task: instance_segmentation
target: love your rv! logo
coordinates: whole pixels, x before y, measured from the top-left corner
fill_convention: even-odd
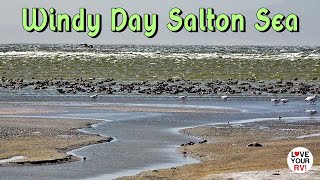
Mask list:
[[[287,163],[289,167],[291,170],[292,171],[296,173],[305,173],[310,170],[313,164],[313,156],[311,152],[307,149],[303,147],[299,147],[294,149],[288,154],[287,161]]]

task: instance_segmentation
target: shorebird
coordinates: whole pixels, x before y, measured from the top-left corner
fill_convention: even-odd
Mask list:
[[[315,110],[305,110],[305,112],[309,114],[311,116],[316,114],[318,112]]]
[[[280,99],[280,103],[281,102],[284,104],[288,103],[290,101],[287,99]]]
[[[317,100],[317,95],[312,95],[314,96],[310,96],[305,99],[305,101],[307,101],[311,103],[309,104],[314,104]]]
[[[279,99],[271,99],[269,100],[275,104],[273,105],[275,105],[279,104],[281,100]]]
[[[228,96],[225,95],[220,98],[223,99],[225,101],[229,100],[228,99]]]
[[[178,98],[182,101],[185,101],[187,97],[188,96],[181,96]]]
[[[89,97],[93,99],[96,100],[98,96],[97,94],[96,94]]]

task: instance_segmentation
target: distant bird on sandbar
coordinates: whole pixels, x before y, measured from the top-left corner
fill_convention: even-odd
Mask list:
[[[96,94],[89,97],[93,99],[96,100],[98,96],[97,94]]]
[[[314,104],[317,100],[317,95],[312,95],[314,96],[310,96],[305,99],[305,101],[307,101],[311,103],[309,104]]]
[[[279,99],[271,99],[269,100],[275,104],[273,105],[278,105],[279,104],[281,100]]]
[[[181,96],[178,98],[182,101],[185,101],[187,98],[187,96]]]
[[[315,110],[306,110],[304,111],[310,115],[310,117],[313,115],[317,114],[317,111]]]
[[[224,95],[225,96],[221,96],[221,100],[222,98],[225,102],[226,101],[228,100],[228,96]]]

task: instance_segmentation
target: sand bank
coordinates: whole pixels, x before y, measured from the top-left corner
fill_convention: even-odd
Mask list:
[[[57,110],[42,109],[40,108],[34,109],[36,108],[32,109],[30,109],[23,107],[25,108],[15,108],[11,107],[13,108],[1,108],[0,111],[0,115],[13,115],[30,114],[43,114],[57,112],[61,112]]]
[[[205,180],[214,180],[218,179],[225,180],[257,180],[261,179],[266,180],[270,180],[297,179],[301,179],[308,180],[306,179],[315,180],[319,180],[320,178],[320,166],[313,166],[313,168],[309,171],[307,173],[301,174],[292,173],[288,168],[275,170],[263,171],[259,171],[241,172],[235,173],[215,174],[210,176],[204,179]]]
[[[313,153],[314,157],[320,156],[319,141],[320,137],[316,136],[307,136],[308,135],[320,132],[320,121],[313,119],[302,121],[294,121],[278,120],[276,117],[274,120],[251,122],[240,124],[223,124],[184,129],[180,132],[189,135],[196,136],[209,141],[201,145],[197,142],[193,145],[180,147],[179,151],[202,161],[200,163],[167,169],[148,171],[135,176],[120,178],[123,179],[212,179],[223,179],[228,177],[237,179],[239,173],[242,173],[242,177],[247,179],[251,173],[258,173],[258,177],[271,176],[275,170],[279,170],[282,179],[287,179],[294,175],[282,173],[282,171],[288,171],[287,166],[286,159],[289,152],[296,147],[306,147]],[[261,143],[264,147],[247,147],[248,143],[257,142]],[[320,165],[320,159],[314,158],[314,166]],[[315,177],[306,175],[306,179],[315,179]],[[299,136],[306,136],[304,139],[298,139]]]
[[[0,166],[14,165],[37,164],[61,163],[61,162],[81,160],[80,158],[67,154],[68,151],[85,146],[99,143],[108,142],[113,139],[109,137],[104,137],[97,135],[88,134],[78,131],[78,129],[90,126],[93,124],[99,123],[101,121],[89,120],[80,120],[58,119],[30,118],[0,118]],[[23,158],[14,158],[16,157],[25,157]]]

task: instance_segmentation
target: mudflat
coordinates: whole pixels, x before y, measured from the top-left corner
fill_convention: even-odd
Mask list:
[[[36,118],[14,118],[0,117],[0,161],[0,166],[17,165],[24,165],[57,163],[80,160],[82,159],[65,153],[73,149],[93,144],[112,141],[112,137],[103,137],[98,135],[88,134],[78,131],[79,129],[90,126],[97,123],[101,123],[101,121],[91,120],[54,119]]]
[[[198,127],[180,130],[180,132],[189,135],[196,136],[209,142],[203,143],[195,142],[195,145],[185,145],[180,147],[179,151],[184,154],[201,160],[200,163],[178,167],[173,167],[169,169],[153,170],[141,173],[135,176],[120,178],[123,179],[216,179],[240,178],[249,179],[253,173],[257,179],[265,178],[264,179],[284,178],[296,177],[290,171],[287,166],[287,155],[294,147],[304,147],[309,149],[315,157],[320,157],[319,141],[320,123],[317,119],[311,119],[300,121],[292,121],[290,118],[281,120],[276,119],[274,120],[237,124],[224,124]],[[320,173],[318,166],[320,162],[319,158],[314,159],[314,170],[299,176],[299,178],[310,179],[315,179],[315,176]],[[248,147],[247,145],[255,142],[260,143],[263,147]]]

